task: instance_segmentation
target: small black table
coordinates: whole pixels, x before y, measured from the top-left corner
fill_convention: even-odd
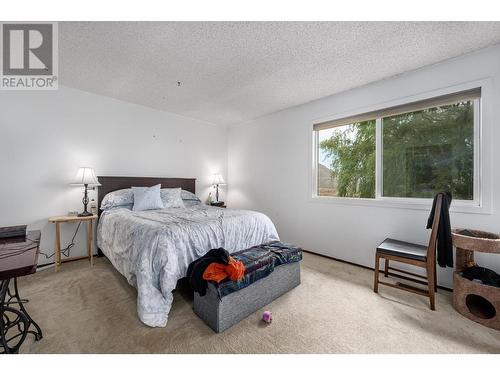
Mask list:
[[[36,341],[42,339],[42,332],[39,326],[29,315],[23,305],[29,301],[20,297],[17,282],[17,278],[34,273],[36,270],[39,252],[39,245],[41,236],[40,231],[29,231],[26,236],[20,239],[13,238],[0,240],[0,354],[18,353],[21,346],[25,340],[28,334],[33,334]]]

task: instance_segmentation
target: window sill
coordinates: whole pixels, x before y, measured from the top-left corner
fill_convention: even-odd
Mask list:
[[[425,199],[415,198],[411,199],[403,198],[352,198],[340,197],[314,196],[308,200],[312,203],[319,203],[358,206],[365,206],[387,208],[418,210],[430,211],[432,205],[432,199]],[[491,214],[491,210],[489,208],[479,205],[475,202],[459,201],[452,201],[450,212],[455,213],[486,214],[485,215]]]

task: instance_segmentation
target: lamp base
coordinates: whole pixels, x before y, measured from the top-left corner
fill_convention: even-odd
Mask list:
[[[77,216],[80,217],[86,217],[93,216],[93,214],[87,211],[85,211],[83,212],[78,214]]]

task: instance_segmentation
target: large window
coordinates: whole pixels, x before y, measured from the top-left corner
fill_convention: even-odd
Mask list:
[[[477,140],[479,125],[479,111],[480,89],[476,89],[345,118],[326,122],[314,125],[316,165],[315,178],[315,196],[324,196],[359,198],[432,198],[437,191],[451,191],[455,200],[477,201]]]

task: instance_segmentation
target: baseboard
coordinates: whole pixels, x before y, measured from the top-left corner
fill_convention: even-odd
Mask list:
[[[375,268],[362,265],[348,261],[341,259],[322,254],[312,251],[303,249],[304,252],[323,257],[332,260],[347,264],[366,269],[373,271],[375,270],[373,269]],[[442,286],[440,286],[438,284],[438,288],[447,291],[452,292],[453,290],[454,289]],[[379,270],[380,274],[381,273],[385,272],[383,270]]]
[[[37,270],[42,270],[51,266],[55,266],[55,262],[48,262],[50,263],[38,264],[37,265]],[[61,259],[65,261],[63,262],[66,263],[70,263],[75,261],[79,261],[86,258],[76,259],[74,259],[64,260],[64,258]],[[98,257],[98,254],[93,254],[93,258]]]
[[[55,263],[56,262],[52,262],[50,263],[46,263],[42,265],[37,265],[37,268],[36,266],[37,271],[42,271],[46,269],[54,267]]]

